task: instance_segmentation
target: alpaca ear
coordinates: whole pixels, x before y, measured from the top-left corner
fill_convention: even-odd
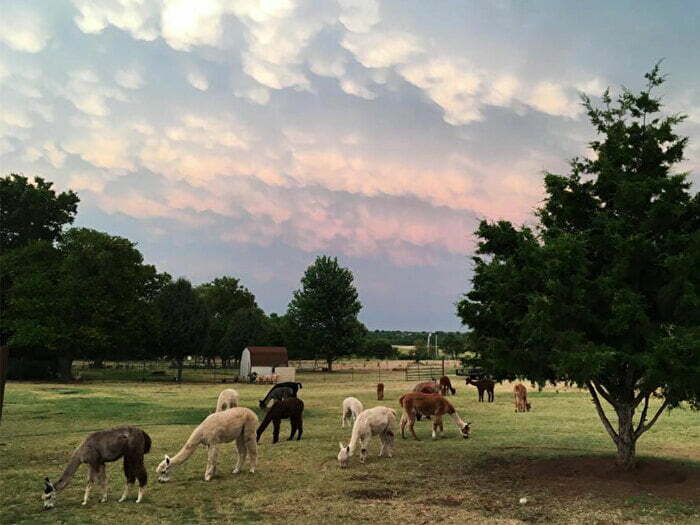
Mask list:
[[[345,445],[341,442],[339,442],[339,446],[341,450],[345,448]]]
[[[171,461],[170,457],[167,455],[165,455],[165,459],[166,465],[169,465]]]

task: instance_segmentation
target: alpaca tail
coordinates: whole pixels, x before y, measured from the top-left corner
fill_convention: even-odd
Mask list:
[[[70,480],[77,470],[81,463],[80,453],[78,448],[74,453],[65,469],[55,486],[56,491],[61,490],[69,484]]]
[[[150,452],[152,444],[152,441],[150,437],[145,431],[141,431],[143,436],[144,442],[144,454],[146,454]]]

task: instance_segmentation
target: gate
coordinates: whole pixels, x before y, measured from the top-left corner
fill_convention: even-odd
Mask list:
[[[406,381],[420,381],[433,379],[438,380],[444,373],[444,361],[442,366],[434,366],[418,363],[412,363],[408,365],[405,370],[405,377]]]

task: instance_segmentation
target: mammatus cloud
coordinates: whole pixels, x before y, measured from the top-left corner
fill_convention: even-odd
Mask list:
[[[542,25],[553,24],[571,36],[579,30],[577,18],[524,17],[515,26],[507,3],[495,11],[475,4],[466,12],[459,2],[437,7],[423,3],[363,0],[244,0],[233,2],[222,0],[65,0],[45,9],[40,2],[11,1],[0,16],[0,156],[9,170],[39,175],[80,192],[82,211],[100,213],[105,226],[131,224],[126,233],[142,243],[161,242],[163,257],[183,274],[190,261],[177,247],[197,241],[228,254],[197,268],[221,270],[245,251],[256,274],[279,286],[259,264],[264,251],[277,276],[284,272],[276,262],[296,257],[301,269],[316,252],[340,254],[367,268],[416,269],[432,268],[430,276],[443,287],[438,293],[450,310],[456,270],[474,247],[472,233],[481,217],[527,222],[542,198],[542,170],[566,171],[566,159],[584,153],[593,135],[580,109],[578,93],[599,94],[608,84],[638,86],[643,70],[632,69],[630,56],[616,40],[628,37],[603,26],[587,28],[592,48],[609,57],[614,67],[585,60],[576,46],[554,41]],[[678,89],[665,95],[670,111],[692,113],[680,131],[691,136],[685,168],[697,171],[700,95],[693,69],[680,60],[671,66],[671,87],[679,70]],[[668,56],[685,56],[686,48],[669,50]],[[370,278],[381,289],[382,277]]]
[[[42,14],[20,4],[10,4],[3,6],[0,18],[0,40],[14,50],[29,53],[38,53],[44,49],[51,37],[50,25]]]

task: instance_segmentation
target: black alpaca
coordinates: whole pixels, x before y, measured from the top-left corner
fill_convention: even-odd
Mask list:
[[[488,395],[488,402],[494,402],[494,388],[495,384],[493,380],[488,379],[472,380],[471,378],[467,377],[465,382],[467,385],[471,384],[477,387],[478,391],[479,402],[484,402],[484,391],[486,391]]]
[[[290,419],[291,427],[291,432],[289,440],[293,440],[295,432],[297,433],[297,440],[301,439],[303,431],[303,415],[304,405],[303,401],[295,397],[291,397],[283,400],[276,401],[268,411],[264,419],[257,430],[257,442],[269,424],[273,422],[273,443],[279,442],[280,423],[282,419]]]
[[[265,408],[271,399],[279,400],[288,397],[297,397],[298,390],[302,388],[302,384],[299,382],[283,382],[275,385],[271,388],[263,399],[259,401],[260,408]]]

